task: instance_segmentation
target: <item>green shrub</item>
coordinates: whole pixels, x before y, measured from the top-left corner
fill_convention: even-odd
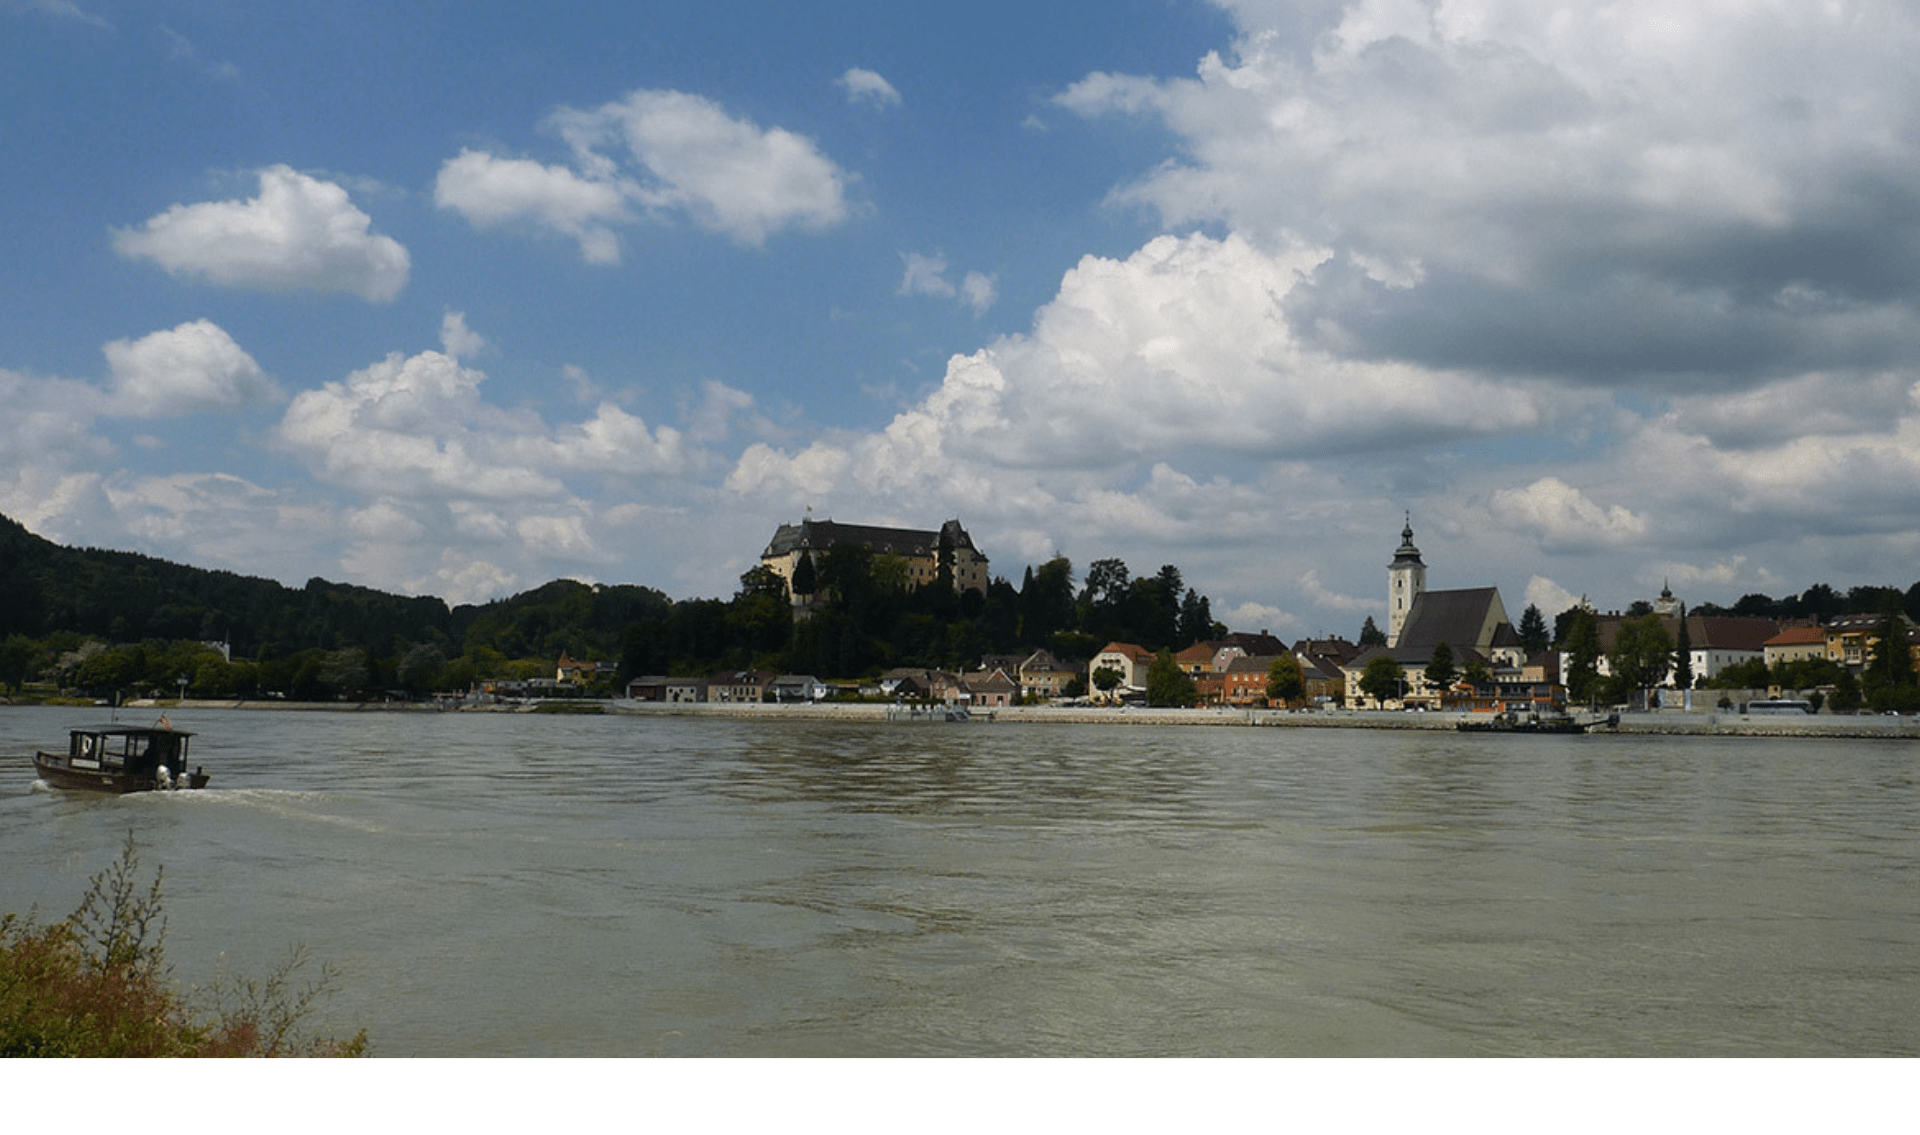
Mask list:
[[[143,894],[139,885],[136,846],[130,834],[118,861],[92,878],[80,907],[68,918],[44,927],[10,912],[0,919],[0,1057],[360,1056],[368,1049],[364,1030],[346,1042],[302,1035],[299,1027],[329,992],[335,971],[323,966],[319,980],[295,988],[292,975],[306,963],[305,950],[297,947],[265,981],[233,980],[211,992],[215,1003],[208,1013],[196,1013],[173,988],[163,956],[165,926],[159,869]]]

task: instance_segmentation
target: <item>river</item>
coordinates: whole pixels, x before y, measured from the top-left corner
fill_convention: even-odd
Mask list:
[[[365,1027],[381,1056],[1693,1056],[1920,1056],[1920,747],[1909,741],[1750,738],[1534,737],[1350,730],[184,710],[174,715],[213,780],[203,792],[100,798],[37,786],[28,756],[106,711],[0,707],[0,909],[64,915],[131,831],[147,868],[163,863],[168,957],[182,983],[270,971],[295,942],[339,972],[321,1024],[337,1036]]]

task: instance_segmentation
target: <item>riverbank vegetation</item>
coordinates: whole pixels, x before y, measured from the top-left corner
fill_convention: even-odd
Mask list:
[[[297,985],[295,976],[308,959],[299,947],[266,979],[231,979],[216,988],[183,995],[176,990],[164,958],[165,919],[161,899],[161,869],[143,889],[134,840],[129,836],[118,861],[93,877],[80,906],[65,919],[46,925],[12,912],[0,917],[0,1057],[198,1057],[362,1056],[369,1046],[364,1030],[345,1042],[306,1034],[305,1024],[329,992],[335,973],[325,966],[317,980]]]
[[[987,655],[1025,655],[1043,647],[1067,664],[1081,664],[1111,641],[1134,643],[1158,654],[1224,636],[1207,597],[1187,586],[1175,564],[1138,577],[1118,558],[1095,559],[1080,581],[1065,555],[1026,569],[1018,586],[998,577],[983,591],[958,592],[942,579],[915,586],[904,559],[840,544],[808,564],[803,605],[796,609],[781,578],[763,565],[747,571],[730,597],[675,600],[650,587],[558,581],[489,604],[450,606],[438,598],[400,596],[314,578],[301,587],[179,565],[131,553],[60,547],[0,516],[0,693],[21,700],[184,696],[204,699],[411,700],[472,689],[484,681],[553,679],[560,656],[601,665],[578,692],[608,696],[641,674],[688,676],[751,668],[840,680],[873,676],[895,666],[971,670]],[[1642,619],[1605,658],[1613,678],[1601,674],[1600,642],[1572,607],[1551,621],[1530,605],[1517,628],[1530,654],[1552,645],[1570,656],[1566,681],[1578,702],[1615,703],[1626,689],[1647,688],[1668,658],[1686,659],[1686,642],[1669,642],[1657,619]],[[1758,662],[1723,673],[1715,684],[1732,688],[1832,688],[1832,708],[1920,709],[1920,692],[1894,674],[1851,674],[1843,666],[1773,672]],[[1920,623],[1920,582],[1910,588],[1814,586],[1785,600],[1750,594],[1728,609],[1701,603],[1692,613],[1755,615],[1781,620],[1898,612]],[[1178,704],[1188,693],[1176,678],[1162,675],[1162,704]],[[1369,616],[1360,631],[1360,645],[1385,641]],[[1629,615],[1651,615],[1651,605],[1636,603]]]

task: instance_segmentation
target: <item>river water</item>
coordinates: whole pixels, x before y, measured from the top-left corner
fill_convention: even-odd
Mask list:
[[[0,708],[0,909],[64,915],[132,831],[147,868],[163,863],[168,957],[183,984],[269,972],[295,942],[340,971],[322,1026],[341,1036],[366,1027],[378,1056],[1920,1055],[1920,748],[1914,742],[1745,738],[1525,737],[1355,730],[218,711],[175,712],[213,781],[203,792],[100,798],[37,787],[27,756],[105,711]]]

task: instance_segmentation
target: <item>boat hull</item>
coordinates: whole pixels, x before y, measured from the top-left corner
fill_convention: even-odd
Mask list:
[[[126,794],[138,792],[170,790],[171,786],[163,787],[156,775],[132,772],[112,767],[91,768],[73,766],[64,757],[37,751],[34,762],[37,776],[51,787],[67,790],[91,791],[109,794]],[[205,773],[193,773],[182,776],[179,788],[196,789],[205,787],[210,778]]]

